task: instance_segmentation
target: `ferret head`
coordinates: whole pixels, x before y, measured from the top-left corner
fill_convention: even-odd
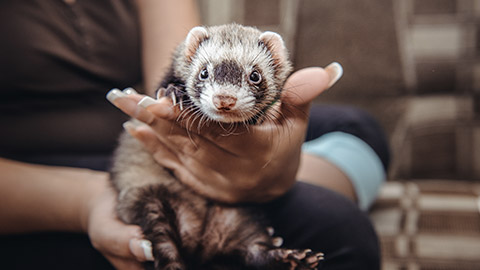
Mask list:
[[[269,107],[273,105],[280,97],[284,82],[291,71],[291,65],[288,58],[288,53],[281,36],[273,32],[262,32],[255,28],[233,24],[224,26],[208,27],[195,27],[189,33],[180,50],[177,54],[177,60],[181,59],[179,66],[179,75],[185,78],[186,90],[193,105],[211,120],[228,123],[238,122],[253,123],[265,114]]]

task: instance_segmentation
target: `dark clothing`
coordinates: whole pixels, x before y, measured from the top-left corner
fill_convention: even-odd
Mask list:
[[[126,117],[104,99],[108,90],[115,87],[122,88],[140,83],[141,78],[140,43],[136,10],[132,0],[80,0],[71,5],[59,0],[1,0],[0,5],[0,33],[3,38],[0,47],[0,118],[4,127],[0,133],[0,156],[36,163],[90,168],[104,171]],[[378,240],[369,219],[352,202],[333,191],[303,183],[298,183],[288,193],[272,202],[260,206],[279,236],[283,237],[285,246],[295,248],[308,248],[325,253],[324,269],[379,269],[379,251]],[[67,233],[39,233],[23,235],[0,236],[0,269],[112,269],[109,263],[91,245],[86,235]],[[364,130],[364,124],[369,118],[350,110],[329,108],[319,114],[314,107],[308,139],[314,138],[330,131],[346,131],[363,139],[375,150],[387,168],[388,162],[388,151],[382,140],[382,134],[376,128]],[[330,113],[344,115],[350,122],[347,129],[343,126],[345,118],[324,117]]]
[[[0,46],[0,113],[3,127],[0,136],[0,156],[19,156],[24,153],[35,154],[107,153],[113,149],[122,123],[128,118],[105,100],[105,94],[113,87],[123,88],[137,84],[141,81],[140,41],[138,27],[138,20],[134,0],[80,0],[71,6],[60,0],[1,0],[0,5],[0,32],[2,39]]]
[[[319,137],[324,134],[337,131],[344,132],[356,136],[368,144],[375,152],[382,162],[385,171],[388,171],[390,160],[390,154],[389,145],[385,135],[382,129],[374,118],[366,112],[357,108],[346,106],[324,105],[320,106],[312,106],[310,113],[309,124],[306,137],[306,141],[312,140]]]
[[[325,260],[321,269],[380,269],[380,252],[378,240],[372,225],[365,213],[361,211],[353,202],[339,194],[324,188],[304,183],[298,182],[287,194],[267,204],[258,206],[266,216],[267,220],[275,229],[275,236],[281,236],[284,240],[284,246],[292,248],[307,248],[325,253]],[[81,234],[61,233],[39,233],[26,235],[0,237],[0,265],[6,269],[92,269],[112,269],[108,262],[91,246],[87,236]],[[43,160],[38,157],[28,160],[51,165],[56,164],[97,169],[104,169],[108,156],[101,156],[93,157],[83,156],[76,159],[72,157],[65,158],[49,156]],[[311,127],[318,126],[322,123],[336,130],[328,113],[312,115],[311,120]],[[348,117],[353,110],[340,107],[328,107],[327,113],[331,108],[336,114],[344,114],[343,119],[355,122],[364,120],[356,117],[352,119]],[[314,128],[309,131],[309,139],[323,135],[320,130]],[[360,138],[369,137],[361,131],[354,129],[349,129]],[[311,112],[318,112],[323,108],[315,106]],[[372,133],[371,135],[381,138],[381,134]],[[352,125],[357,127],[359,122]]]
[[[359,208],[346,198],[334,192],[320,187],[298,182],[288,193],[272,202],[261,206],[260,210],[267,215],[267,219],[275,229],[275,236],[283,236],[285,247],[298,248],[307,248],[325,253],[325,260],[321,269],[363,269],[374,270],[380,268],[378,239],[368,218]],[[55,233],[0,237],[0,256],[2,269],[47,269],[52,270],[59,269],[79,270],[90,269],[94,270],[113,269],[104,258],[92,248],[87,236],[78,234]]]

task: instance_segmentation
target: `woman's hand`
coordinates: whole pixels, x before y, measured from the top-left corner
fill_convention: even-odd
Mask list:
[[[120,270],[135,269],[144,269],[141,263],[148,259],[152,261],[151,249],[151,245],[148,240],[144,240],[142,232],[139,226],[125,224],[118,219],[115,213],[116,195],[114,191],[105,183],[101,181],[96,181],[96,187],[91,194],[91,198],[87,200],[85,224],[84,225],[93,246],[104,255],[115,268]]]
[[[94,247],[98,250],[118,269],[142,269],[141,262],[151,258],[151,248],[148,250],[148,241],[144,240],[139,226],[123,224],[117,217],[115,213],[116,194],[108,183],[109,173],[77,168],[37,165],[0,158],[0,196],[2,200],[0,207],[0,234],[7,234],[46,231],[59,231],[82,232],[88,233]],[[147,247],[145,251],[143,247]]]
[[[141,141],[153,155],[159,164],[172,170],[180,181],[206,196],[226,202],[265,201],[270,200],[286,192],[294,183],[300,157],[301,145],[304,140],[308,119],[308,110],[313,99],[339,79],[342,71],[340,65],[332,64],[325,69],[319,68],[309,68],[294,72],[286,82],[281,101],[271,111],[275,112],[275,119],[270,119],[259,125],[239,126],[231,132],[225,130],[221,125],[212,123],[200,129],[194,124],[184,121],[183,123],[176,121],[181,112],[178,106],[172,106],[170,98],[162,98],[156,101],[137,94],[128,95],[117,90],[111,91],[108,96],[110,101],[129,115],[147,124],[139,125],[126,124],[128,132]]]

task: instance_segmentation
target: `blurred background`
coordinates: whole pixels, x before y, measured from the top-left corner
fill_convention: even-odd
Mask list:
[[[222,24],[233,21],[279,32],[285,39],[296,69],[309,66],[325,66],[334,61],[341,63],[344,68],[344,77],[329,91],[321,95],[316,103],[347,104],[363,108],[375,116],[384,128],[390,141],[393,159],[386,184],[370,213],[381,239],[384,269],[480,269],[480,23],[480,0],[261,0],[199,0],[204,23],[208,25]]]

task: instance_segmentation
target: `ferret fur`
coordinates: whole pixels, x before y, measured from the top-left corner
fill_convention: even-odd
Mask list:
[[[201,196],[177,180],[170,171],[160,166],[138,141],[125,132],[120,138],[119,146],[116,151],[111,172],[111,181],[118,194],[117,216],[125,223],[140,225],[146,238],[152,242],[155,260],[153,268],[160,269],[314,269],[322,257],[308,250],[289,250],[275,247],[265,225],[249,208],[224,204]],[[214,27],[194,27],[185,40],[176,48],[170,70],[160,85],[163,94],[170,95],[187,110],[207,121],[254,124],[268,112],[268,108],[279,99],[283,85],[291,70],[288,54],[280,36],[272,32],[262,32],[254,28],[234,24]],[[261,76],[260,82],[256,81],[257,76],[248,77],[255,71]],[[209,76],[205,79],[199,74],[206,69]]]

